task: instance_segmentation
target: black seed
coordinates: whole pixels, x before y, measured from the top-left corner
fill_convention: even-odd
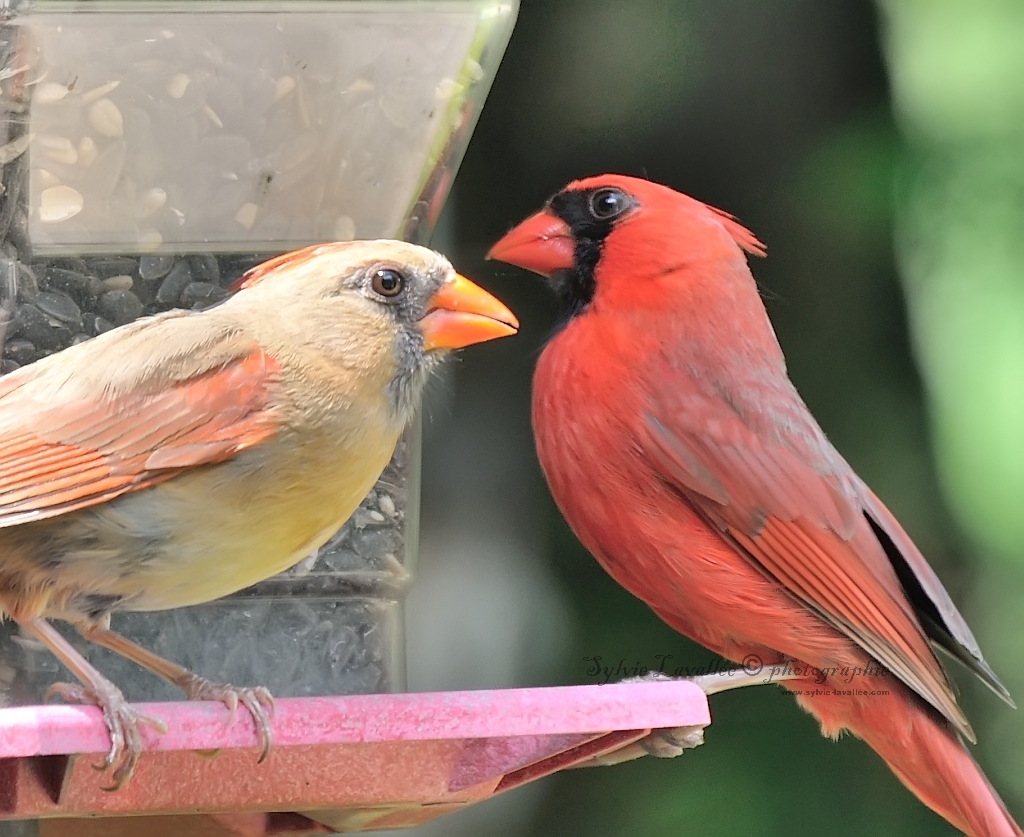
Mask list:
[[[156,295],[156,301],[165,305],[174,305],[179,299],[186,286],[193,280],[190,268],[186,261],[180,261],[171,270],[161,284]]]
[[[19,262],[17,266],[17,295],[18,301],[25,302],[33,302],[39,293],[39,285],[35,272],[29,266]]]
[[[103,257],[91,259],[87,263],[90,272],[101,278],[107,278],[122,275],[134,276],[139,266],[135,259],[126,257]]]
[[[255,266],[267,260],[271,256],[265,254],[234,254],[223,257],[224,274],[230,274],[235,278],[239,277],[245,272]]]
[[[36,356],[36,348],[34,344],[28,340],[24,339],[14,339],[6,342],[3,349],[3,353],[4,357],[14,361],[20,365],[24,365],[33,361]]]
[[[138,269],[140,278],[147,281],[153,281],[161,278],[167,275],[170,271],[174,264],[175,257],[166,255],[158,255],[156,256],[144,256],[140,258]]]
[[[88,275],[90,272],[84,259],[79,256],[67,256],[55,258],[52,263],[55,267],[69,270],[78,273]]]
[[[187,257],[191,268],[193,276],[196,280],[213,284],[219,284],[220,280],[220,269],[216,258],[210,254],[198,254]]]
[[[115,324],[100,316],[92,315],[86,318],[85,327],[88,334],[95,336],[115,328]]]
[[[80,308],[69,295],[59,292],[49,291],[39,293],[34,303],[44,314],[70,327],[74,330],[80,330],[82,326],[82,317]]]
[[[18,363],[10,359],[4,358],[0,363],[0,375],[4,375],[16,370],[21,367]]]
[[[89,308],[91,303],[102,291],[102,285],[98,278],[80,272],[49,266],[44,269],[40,279],[40,284],[45,290],[62,292],[68,295],[82,308]]]
[[[148,306],[155,301],[156,294],[159,288],[159,284],[152,282],[136,281],[131,288],[132,292],[143,302],[144,306]]]
[[[91,339],[89,335],[85,333],[79,333],[74,336],[72,340],[71,345],[77,345],[87,341],[87,340]]]
[[[227,292],[216,285],[206,282],[191,282],[184,290],[180,298],[180,303],[182,307],[190,308],[197,307],[203,308],[218,302],[227,296]]]
[[[38,349],[51,351],[61,347],[62,337],[58,330],[50,325],[49,318],[38,308],[31,304],[23,304],[18,306],[13,320],[10,327],[9,336],[20,336],[33,343]]]
[[[132,321],[140,316],[143,310],[143,304],[135,294],[128,290],[113,290],[105,292],[100,298],[97,309],[101,317],[117,325],[123,325]]]
[[[15,211],[11,226],[8,232],[8,237],[10,242],[18,253],[22,253],[31,252],[32,244],[28,237],[28,215],[25,207],[19,207]]]
[[[39,352],[40,358],[48,356],[58,352],[70,346],[74,334],[68,329],[61,325],[51,325],[51,330],[53,335],[51,339],[56,345],[52,348],[44,348],[40,347]]]

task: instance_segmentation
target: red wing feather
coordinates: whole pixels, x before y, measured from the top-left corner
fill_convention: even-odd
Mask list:
[[[269,385],[277,379],[277,363],[257,349],[216,368],[183,381],[171,382],[161,390],[70,402],[49,407],[17,397],[32,387],[10,387],[0,397],[0,416],[19,409],[27,413],[18,430],[6,432],[0,452],[0,527],[46,518],[106,501],[124,493],[155,485],[191,467],[221,461],[274,435],[278,424],[269,409]]]
[[[759,381],[749,398],[760,406],[751,412],[708,391],[682,398],[678,392],[666,393],[647,418],[648,452],[654,464],[707,519],[719,528],[738,548],[806,605],[866,650],[952,722],[965,735],[973,737],[968,722],[956,703],[954,693],[894,570],[862,511],[859,480],[827,441],[793,391],[773,392]]]

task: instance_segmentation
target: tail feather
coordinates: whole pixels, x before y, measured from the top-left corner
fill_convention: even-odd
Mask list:
[[[1024,837],[1024,833],[949,724],[894,678],[874,681],[868,694],[855,695],[849,684],[816,686],[798,680],[783,684],[795,693],[801,706],[820,720],[824,734],[835,737],[844,729],[863,740],[883,758],[901,782],[926,805],[970,837]]]

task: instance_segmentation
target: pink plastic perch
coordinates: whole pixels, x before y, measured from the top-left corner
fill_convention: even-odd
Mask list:
[[[259,746],[250,715],[240,710],[230,725],[227,708],[217,702],[144,704],[143,711],[166,722],[168,732],[162,736],[144,727],[146,750],[129,785],[115,794],[101,790],[107,779],[90,765],[106,750],[109,742],[99,709],[74,705],[0,709],[0,819],[62,818],[41,823],[41,837],[91,834],[81,816],[126,817],[102,822],[104,835],[159,835],[158,822],[170,814],[224,812],[204,819],[203,834],[246,835],[328,833],[323,823],[350,831],[410,826],[632,743],[654,729],[707,725],[710,721],[706,697],[698,686],[684,680],[512,690],[292,699],[279,699],[273,723],[274,747],[264,764],[256,764]],[[174,816],[175,833],[186,824]],[[263,814],[269,811],[304,814]]]

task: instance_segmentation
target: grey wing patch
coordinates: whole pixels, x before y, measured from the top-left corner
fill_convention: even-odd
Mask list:
[[[699,460],[658,418],[648,413],[645,418],[650,440],[654,443],[654,452],[667,473],[681,485],[709,499],[722,506],[728,506],[730,498],[724,486]]]

